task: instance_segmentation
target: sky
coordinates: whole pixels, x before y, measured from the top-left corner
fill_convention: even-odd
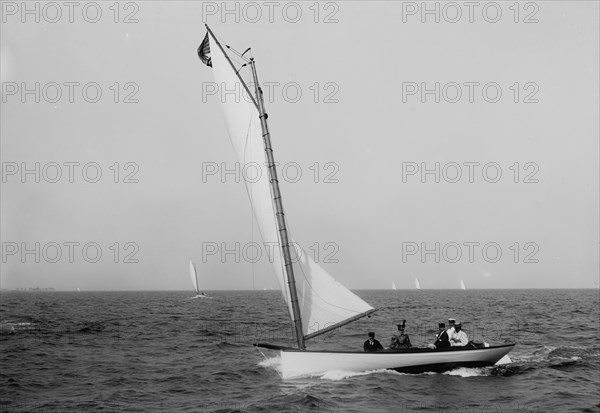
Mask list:
[[[599,275],[599,4],[588,1],[484,2],[393,2],[389,1],[305,2],[165,2],[161,1],[46,3],[1,1],[2,104],[0,113],[2,288],[51,287],[62,290],[192,290],[187,268],[190,259],[196,263],[201,287],[207,290],[277,289],[268,254],[253,220],[243,181],[252,171],[236,163],[220,108],[220,100],[230,92],[221,89],[195,53],[209,26],[224,43],[241,52],[250,47],[263,87],[287,220],[294,238],[336,279],[351,289],[413,288],[416,277],[424,289],[457,289],[462,278],[468,289],[519,288],[596,288]]]

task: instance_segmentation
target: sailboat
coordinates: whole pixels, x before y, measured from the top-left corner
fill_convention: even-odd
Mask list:
[[[513,348],[515,344],[477,348],[469,348],[389,350],[374,352],[307,349],[306,343],[313,338],[375,313],[376,309],[338,282],[314,261],[304,249],[297,260],[292,260],[290,250],[294,242],[284,210],[265,106],[254,59],[249,48],[241,53],[230,47],[222,44],[207,25],[207,33],[198,50],[198,56],[204,64],[211,67],[216,83],[225,90],[245,91],[246,99],[240,99],[236,94],[223,94],[220,99],[230,139],[240,165],[266,165],[266,171],[259,179],[245,180],[245,186],[251,203],[253,215],[264,243],[276,245],[270,258],[294,326],[296,347],[284,346],[266,343],[255,343],[255,345],[280,352],[282,379],[316,375],[331,370],[360,372],[378,369],[391,369],[403,371],[428,371],[447,370],[459,366],[482,366],[493,365]]]
[[[461,290],[466,290],[466,287],[464,282],[461,278],[460,282],[460,286]]]
[[[391,286],[392,290],[397,290],[397,288],[394,281],[393,283],[392,281],[392,288]]]
[[[417,290],[421,290],[421,288],[420,283],[418,278],[415,278],[415,287]]]
[[[190,269],[190,276],[196,292],[196,296],[189,298],[212,298],[199,290],[198,284],[197,273],[196,268],[194,263],[190,260],[189,271]]]

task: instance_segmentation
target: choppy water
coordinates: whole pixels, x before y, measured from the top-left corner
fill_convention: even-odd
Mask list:
[[[1,294],[0,411],[52,411],[289,412],[293,411],[354,412],[600,412],[600,354],[599,293],[595,290],[383,291],[358,291],[359,295],[382,311],[311,343],[313,348],[361,349],[367,331],[374,331],[385,346],[398,321],[405,318],[413,346],[431,342],[438,322],[453,317],[462,319],[470,338],[494,343],[517,342],[510,365],[477,369],[458,369],[447,373],[410,375],[387,371],[375,371],[362,373],[328,372],[319,377],[282,381],[278,372],[278,356],[273,352],[262,354],[249,344],[256,340],[293,345],[291,329],[280,292],[214,292],[215,299],[189,299],[191,292],[10,292]]]

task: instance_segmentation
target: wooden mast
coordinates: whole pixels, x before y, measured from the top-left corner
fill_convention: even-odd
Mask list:
[[[283,208],[281,192],[280,192],[276,168],[267,120],[268,116],[265,110],[263,95],[262,90],[259,85],[254,59],[250,58],[250,63],[253,75],[257,105],[259,111],[265,149],[267,159],[269,175],[269,180],[271,185],[276,212],[276,218],[280,237],[281,247],[283,253],[285,269],[287,276],[297,340],[299,349],[305,349],[305,345],[301,317],[293,268],[290,252],[290,246]]]

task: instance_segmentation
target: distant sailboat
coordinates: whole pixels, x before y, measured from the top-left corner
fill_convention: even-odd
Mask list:
[[[420,283],[418,278],[415,278],[415,287],[417,290],[421,290],[421,288]]]
[[[466,287],[462,279],[460,281],[460,286],[461,290],[466,290]]]
[[[208,296],[205,293],[200,291],[198,287],[197,273],[196,268],[193,262],[190,259],[190,276],[196,292],[196,296],[189,298],[213,298]]]
[[[405,350],[392,350],[365,352],[361,348],[349,352],[347,348],[336,350],[314,350],[306,348],[306,341],[339,328],[369,315],[376,311],[373,307],[333,278],[303,250],[300,259],[293,261],[290,251],[294,242],[289,230],[279,186],[277,162],[275,162],[262,90],[259,83],[254,58],[245,56],[249,49],[240,54],[235,49],[221,43],[207,26],[208,32],[198,49],[198,54],[203,63],[212,68],[217,84],[228,90],[245,90],[249,99],[221,99],[222,106],[230,138],[239,162],[244,165],[254,163],[267,166],[268,174],[263,174],[260,179],[245,182],[253,213],[264,242],[277,246],[270,256],[295,332],[297,347],[292,347],[256,342],[257,346],[280,351],[281,374],[283,379],[319,374],[326,371],[335,370],[358,372],[385,369],[416,371],[447,370],[462,366],[475,367],[492,365],[513,349],[514,344],[476,348],[442,349],[416,348]],[[253,85],[254,93],[249,89]],[[267,319],[274,319],[270,314]]]
[[[392,282],[392,290],[396,290],[397,288],[394,282]]]

